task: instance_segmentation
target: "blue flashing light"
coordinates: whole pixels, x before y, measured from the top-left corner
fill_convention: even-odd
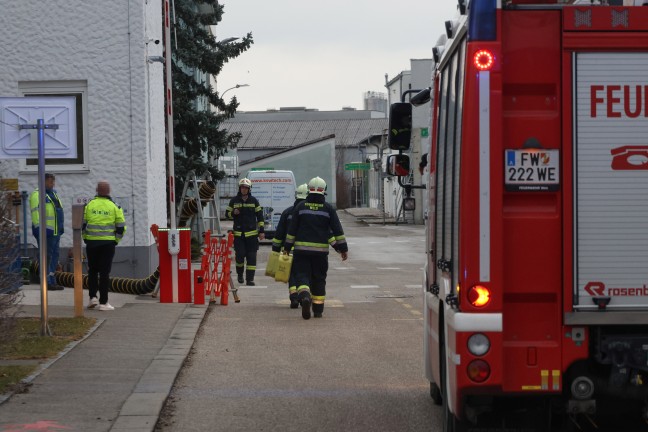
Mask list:
[[[470,3],[468,15],[469,24],[468,29],[468,40],[473,41],[492,41],[496,40],[496,0],[472,0]]]

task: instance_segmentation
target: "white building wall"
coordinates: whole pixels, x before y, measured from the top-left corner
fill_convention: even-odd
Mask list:
[[[96,0],[67,0],[63,2],[44,3],[40,0],[0,0],[0,58],[0,96],[23,96],[21,89],[36,82],[51,83],[81,82],[87,84],[86,113],[87,160],[85,164],[72,166],[54,165],[45,168],[57,174],[57,188],[66,208],[66,232],[62,238],[61,247],[70,247],[72,242],[71,209],[72,201],[94,196],[97,181],[104,179],[111,183],[113,197],[125,208],[128,231],[119,248],[124,255],[124,248],[132,248],[130,256],[121,259],[135,269],[137,260],[135,249],[150,248],[154,243],[149,229],[151,224],[166,225],[166,191],[163,63],[146,61],[149,55],[162,56],[162,43],[155,44],[155,40],[162,40],[162,9],[160,0],[137,1],[133,0],[100,1]],[[38,183],[33,167],[26,167],[23,160],[2,161],[0,168],[3,177],[18,177],[21,190],[31,191]],[[149,256],[149,265],[156,264],[157,256]]]
[[[422,177],[418,169],[422,154],[429,153],[431,146],[432,127],[431,108],[431,102],[427,103],[413,108],[412,113],[412,143],[411,164],[413,168],[415,185],[421,185],[426,184],[429,172],[429,157],[427,166]],[[411,59],[411,76],[412,88],[422,90],[432,86],[432,71],[434,64],[433,59]],[[414,195],[416,199],[415,222],[421,224],[428,209],[428,202],[425,191],[421,189],[414,189]]]
[[[412,109],[412,132],[411,149],[407,153],[410,157],[410,164],[413,175],[413,186],[421,186],[425,184],[424,178],[420,174],[418,170],[419,163],[423,154],[429,152],[432,132],[431,121],[431,104],[427,103]],[[433,59],[410,59],[411,70],[402,72],[387,83],[386,87],[388,92],[390,104],[401,102],[403,93],[409,90],[422,90],[431,86],[432,69],[434,64]],[[392,216],[399,216],[402,199],[405,195],[403,188],[399,185],[397,177],[387,177],[383,183],[385,202],[385,211]],[[427,205],[424,189],[414,188],[411,195],[416,199],[416,209],[413,214],[415,223],[419,224],[423,223]],[[383,163],[384,167],[387,154],[395,154],[399,152],[386,149]],[[412,92],[405,95],[405,102],[409,101],[416,93]]]

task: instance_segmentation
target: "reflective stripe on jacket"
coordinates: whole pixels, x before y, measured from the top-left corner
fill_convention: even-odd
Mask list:
[[[306,200],[296,205],[292,213],[292,219],[284,243],[283,248],[287,250],[294,246],[294,253],[316,253],[329,254],[329,245],[339,252],[347,252],[348,248],[342,227],[336,212],[332,206],[326,202],[324,196],[317,194],[309,194]]]
[[[83,232],[83,239],[87,241],[100,240],[112,240],[119,243],[126,231],[125,220],[122,209],[117,205],[108,197],[101,196],[97,196],[84,207]]]
[[[295,206],[304,199],[297,199],[292,206],[285,209],[282,213],[279,221],[277,225],[275,234],[272,241],[272,250],[279,252],[285,240],[286,234],[289,226],[292,219],[292,213]]]
[[[263,210],[256,198],[249,194],[246,201],[244,201],[240,192],[239,192],[236,197],[232,198],[226,208],[226,218],[234,221],[233,226],[233,233],[235,237],[252,237],[264,232],[264,227]],[[238,215],[232,214],[235,209],[240,210]]]

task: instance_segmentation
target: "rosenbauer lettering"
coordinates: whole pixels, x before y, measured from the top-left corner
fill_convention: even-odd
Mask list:
[[[607,288],[603,282],[590,282],[583,288],[592,296],[627,296],[631,297],[635,296],[639,297],[648,296],[648,287],[645,283],[640,287],[613,287]]]

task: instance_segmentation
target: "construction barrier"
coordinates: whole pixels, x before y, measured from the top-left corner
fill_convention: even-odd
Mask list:
[[[191,230],[188,228],[178,228],[179,238],[179,251],[177,255],[172,255],[169,251],[168,243],[170,230],[167,228],[160,228],[155,224],[151,226],[151,231],[156,241],[159,257],[159,269],[160,273],[159,288],[159,297],[161,303],[173,303],[174,299],[172,275],[172,260],[177,259],[178,263],[177,282],[177,303],[192,303],[191,282]]]
[[[233,234],[229,232],[226,237],[212,237],[210,231],[206,231],[204,235],[204,249],[200,269],[194,271],[194,304],[204,304],[204,296],[209,295],[211,304],[215,302],[216,297],[220,297],[220,305],[228,305],[228,300],[230,287],[233,238]],[[232,290],[235,302],[240,302],[235,287]]]

